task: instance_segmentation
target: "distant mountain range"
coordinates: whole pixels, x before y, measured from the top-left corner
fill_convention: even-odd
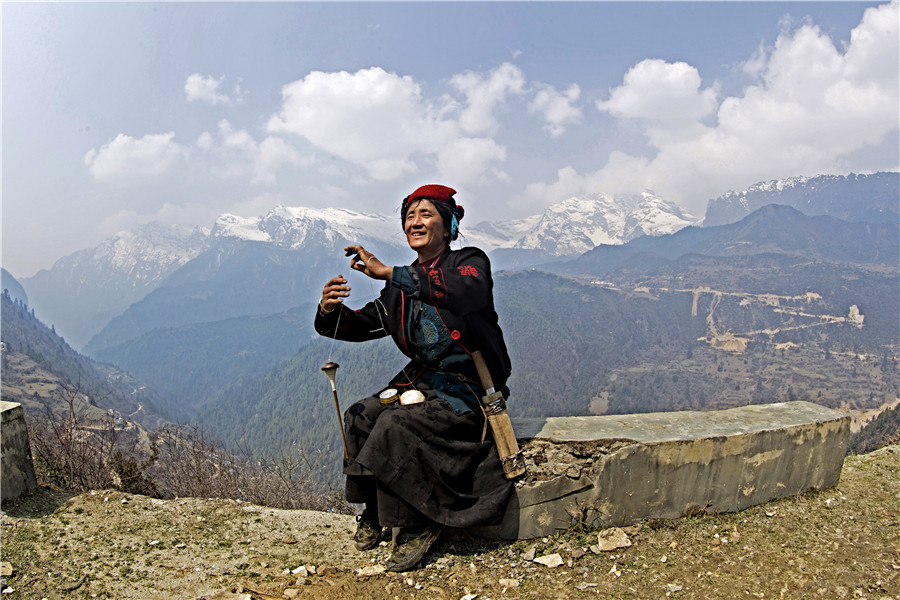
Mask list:
[[[361,242],[388,263],[403,264],[410,256],[396,218],[344,210],[278,206],[263,217],[220,216],[211,229],[166,227],[155,223],[132,232],[122,232],[97,247],[61,258],[53,267],[21,282],[40,318],[55,325],[71,344],[91,353],[115,346],[153,330],[252,315],[279,313],[306,302],[314,302],[325,275],[347,271],[341,248],[351,242]],[[599,247],[618,246],[650,237],[620,253],[624,256],[662,236],[699,223],[697,219],[651,193],[629,196],[589,195],[570,198],[532,217],[511,221],[484,222],[462,230],[466,245],[477,245],[490,253],[495,270],[567,264],[559,269],[568,273],[575,257]],[[709,202],[704,227],[739,220],[763,204],[787,204],[807,214],[827,214],[855,222],[897,222],[900,173],[881,173],[872,175],[801,177],[757,184],[743,192],[726,194]],[[378,291],[373,288],[363,292],[370,295]]]
[[[75,348],[80,348],[99,330],[131,304],[139,301],[159,286],[166,277],[200,254],[208,245],[209,230],[198,227],[168,226],[158,223],[152,223],[132,231],[121,232],[92,249],[85,249],[59,259],[50,270],[41,270],[32,277],[21,280],[39,317],[44,321],[55,325]]]
[[[131,232],[122,232],[94,249],[83,250],[58,260],[53,267],[21,281],[41,319],[54,324],[74,346],[92,352],[159,327],[282,311],[314,297],[310,290],[321,285],[322,273],[346,271],[341,249],[349,243],[361,243],[385,260],[398,265],[409,261],[409,252],[397,218],[336,208],[320,209],[278,206],[264,216],[248,218],[227,214],[219,216],[211,230],[150,224]],[[531,218],[501,222],[483,222],[462,230],[464,243],[498,252],[497,269],[581,254],[599,243],[623,244],[641,235],[661,235],[695,223],[697,219],[654,195],[646,194],[616,197],[602,194],[570,198]],[[130,306],[146,300],[147,306]]]
[[[715,226],[736,222],[767,204],[778,204],[790,206],[808,215],[828,215],[850,222],[897,223],[900,217],[900,172],[883,172],[874,174],[824,175],[813,177],[797,177],[758,183],[743,191],[732,191],[708,202],[704,226]]]

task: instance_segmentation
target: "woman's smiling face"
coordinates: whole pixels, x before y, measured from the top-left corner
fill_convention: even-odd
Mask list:
[[[404,230],[410,248],[416,251],[421,262],[435,257],[446,248],[449,238],[449,234],[444,225],[443,220],[435,206],[430,200],[421,199],[413,201],[407,211],[404,223]]]

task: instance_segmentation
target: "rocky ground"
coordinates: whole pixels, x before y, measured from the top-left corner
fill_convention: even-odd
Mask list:
[[[900,446],[892,445],[867,455],[847,457],[838,487],[779,500],[732,514],[689,516],[673,521],[642,522],[617,532],[573,531],[543,539],[500,542],[473,539],[459,532],[442,536],[419,570],[402,574],[385,573],[380,565],[389,552],[386,545],[362,554],[349,544],[355,521],[348,515],[271,509],[232,501],[201,499],[159,500],[107,490],[75,495],[43,488],[21,499],[3,504],[2,528],[3,598],[52,599],[68,598],[254,600],[296,598],[331,600],[421,599],[476,600],[575,598],[780,598],[900,600]]]

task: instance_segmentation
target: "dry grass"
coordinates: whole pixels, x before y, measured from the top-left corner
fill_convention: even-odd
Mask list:
[[[440,538],[420,570],[407,574],[358,575],[358,569],[375,566],[387,553],[385,546],[364,554],[355,551],[348,541],[354,525],[351,516],[330,513],[263,508],[230,500],[159,500],[109,491],[71,495],[45,489],[2,507],[3,558],[15,571],[6,581],[14,590],[7,598],[214,598],[239,598],[238,590],[254,599],[279,598],[296,589],[297,597],[330,600],[415,598],[456,600],[475,593],[478,600],[572,598],[681,598],[900,599],[900,446],[893,445],[866,455],[847,457],[838,487],[783,499],[735,513],[639,523],[629,528],[631,547],[596,555],[588,548],[597,541],[595,532],[573,533],[530,541],[490,542],[458,535]],[[559,553],[567,563],[552,569],[523,558],[533,548],[536,556]],[[298,585],[298,575],[287,572],[303,565],[314,565],[325,575],[311,575]]]

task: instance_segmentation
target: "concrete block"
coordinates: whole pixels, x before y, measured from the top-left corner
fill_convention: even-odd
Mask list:
[[[37,488],[37,485],[22,404],[2,401],[0,407],[2,414],[2,422],[0,422],[0,438],[2,438],[2,463],[0,467],[2,474],[0,481],[0,495],[3,499],[19,497],[26,490]]]
[[[599,528],[628,525],[644,519],[668,519],[699,512],[733,512],[778,498],[837,485],[850,433],[850,418],[834,410],[806,402],[789,402],[703,412],[696,411],[522,420],[512,419],[529,470],[518,486],[500,525],[476,530],[476,534],[503,539],[526,539],[550,535],[578,523]]]

